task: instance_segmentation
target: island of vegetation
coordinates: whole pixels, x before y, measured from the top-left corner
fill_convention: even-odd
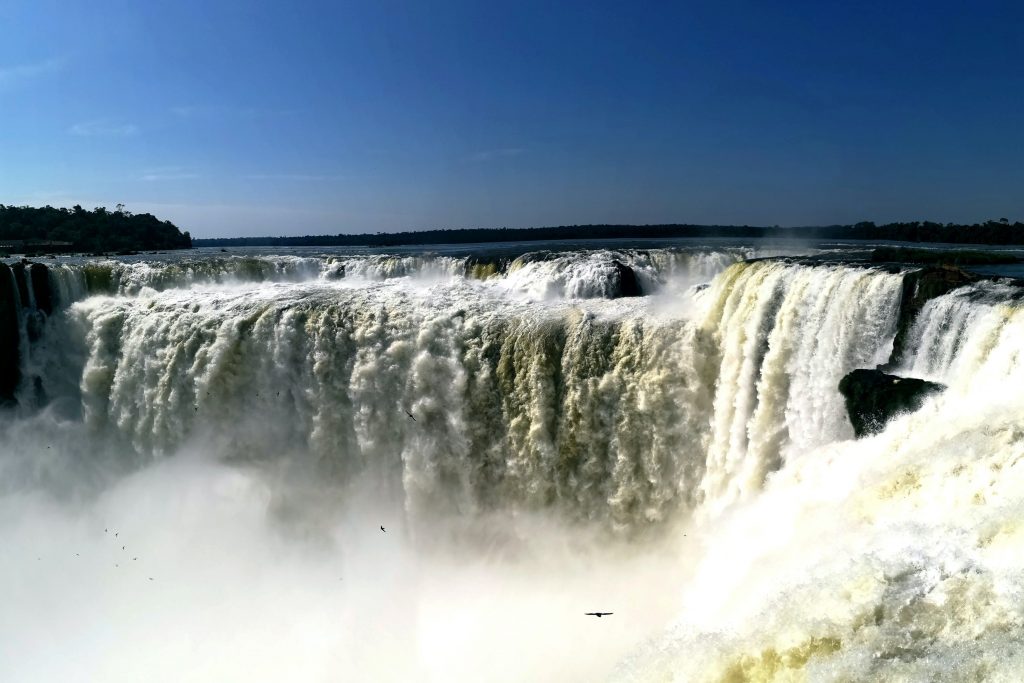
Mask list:
[[[192,242],[189,232],[183,232],[171,222],[160,220],[148,213],[134,214],[126,210],[120,203],[113,212],[101,206],[90,211],[77,205],[72,208],[10,206],[0,205],[0,253],[25,253],[30,254],[72,252],[101,253],[118,253],[191,248]]]
[[[193,240],[196,247],[295,246],[370,246],[383,247],[407,245],[450,244],[597,239],[628,239],[711,238],[898,241],[905,242],[933,242],[1000,245],[1024,244],[1024,223],[1002,219],[975,224],[944,224],[926,221],[893,223],[880,225],[870,222],[842,225],[795,227],[670,224],[648,225],[578,225],[551,227],[517,228],[440,229],[391,233],[379,233],[201,239]]]

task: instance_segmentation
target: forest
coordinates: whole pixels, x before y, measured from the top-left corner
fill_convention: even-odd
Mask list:
[[[113,212],[101,206],[89,211],[77,205],[72,208],[10,206],[0,205],[0,252],[15,253],[53,253],[58,252],[121,253],[133,251],[179,249],[191,248],[192,242],[189,232],[183,232],[171,222],[159,219],[148,213],[133,214],[119,204]]]
[[[453,244],[598,239],[742,238],[753,239],[856,240],[999,245],[1024,244],[1024,224],[1003,218],[972,224],[961,224],[918,221],[879,224],[864,222],[848,225],[808,226],[799,227],[669,224],[646,225],[608,224],[526,228],[435,229],[392,233],[382,233],[193,239],[188,231],[183,232],[171,222],[146,213],[132,214],[120,204],[112,212],[104,207],[87,210],[78,205],[71,208],[8,206],[0,204],[0,252],[35,253],[75,252],[96,253],[117,253],[202,247],[279,246],[360,246],[383,247],[406,245]]]
[[[908,242],[934,242],[999,245],[1024,244],[1024,224],[1003,218],[975,224],[940,223],[925,221],[891,223],[878,225],[872,222],[862,222],[850,225],[809,226],[805,227],[702,225],[680,224],[638,225],[577,225],[553,227],[515,228],[440,229],[391,233],[379,233],[202,239],[193,240],[196,247],[261,246],[381,246],[488,243],[500,242],[599,239],[682,238],[741,238],[831,240],[888,240]]]

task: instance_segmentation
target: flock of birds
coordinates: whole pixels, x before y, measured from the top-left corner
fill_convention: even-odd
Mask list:
[[[119,538],[119,532],[115,530],[114,534],[114,538],[117,539]],[[138,561],[138,556],[132,556],[130,561]],[[126,551],[126,544],[122,544],[121,549],[123,552]],[[120,563],[115,561],[114,566],[116,568],[120,568]],[[105,528],[104,531],[105,535],[110,533],[109,528]],[[155,579],[152,577],[147,577],[149,581],[153,581]],[[75,555],[76,557],[80,557],[80,553],[76,552]],[[42,557],[37,556],[37,561],[41,561]],[[49,446],[46,448],[50,448]]]
[[[584,616],[592,616],[600,618],[614,614],[613,612],[585,612]],[[405,408],[405,412],[415,423],[417,420],[409,410]],[[380,530],[382,533],[386,533],[386,528],[382,525],[380,525]],[[114,531],[114,537],[116,540],[119,536],[119,531]],[[131,557],[131,561],[137,561],[138,557],[136,556]],[[109,535],[109,528],[105,528],[104,533]],[[126,552],[126,545],[122,545],[121,550]],[[119,568],[119,563],[114,563],[115,568]],[[148,581],[153,581],[154,577],[148,577]],[[74,553],[76,557],[81,555],[78,553]],[[38,556],[36,560],[42,560]],[[49,444],[46,449],[50,449]],[[281,394],[278,391],[278,396]]]
[[[114,537],[116,540],[119,536],[119,532],[115,531],[114,533]],[[130,559],[133,561],[137,561],[139,558],[134,556]],[[104,532],[105,534],[109,534],[109,529],[105,527]],[[122,545],[121,548],[122,551],[126,551],[126,545]],[[148,577],[148,581],[154,581],[153,577]],[[119,563],[115,563],[115,568],[119,568]],[[76,557],[78,554],[76,552]]]

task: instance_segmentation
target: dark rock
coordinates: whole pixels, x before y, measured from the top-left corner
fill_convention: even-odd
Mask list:
[[[18,317],[19,295],[13,272],[8,265],[0,263],[0,404],[13,401],[16,388],[20,381],[19,342],[20,338]]]
[[[10,266],[14,275],[20,297],[21,304],[23,308],[28,308],[30,301],[28,286],[28,282],[26,274],[26,267],[25,263],[20,262]]]
[[[36,308],[48,315],[52,314],[53,306],[52,293],[49,278],[49,269],[43,264],[33,263],[28,266],[28,272],[35,299]]]
[[[897,415],[918,410],[926,398],[945,389],[944,385],[915,378],[901,377],[885,373],[879,369],[857,369],[843,377],[839,384],[839,390],[844,397],[848,415],[858,438],[881,431],[889,420]]]
[[[642,292],[635,273],[631,267],[622,263],[617,260],[613,260],[615,271],[614,277],[617,282],[617,296],[614,298],[623,297],[633,297],[642,296]]]
[[[950,265],[955,266],[1013,264],[1019,263],[1023,260],[1015,254],[1004,252],[961,249],[950,249],[946,250],[899,247],[880,247],[873,250],[871,256],[871,261],[877,263],[899,263],[906,264],[913,263],[929,265]]]
[[[914,321],[927,301],[979,280],[979,276],[966,272],[954,266],[938,266],[925,268],[906,274],[904,278],[896,333],[888,367],[893,367],[901,362],[907,337]]]

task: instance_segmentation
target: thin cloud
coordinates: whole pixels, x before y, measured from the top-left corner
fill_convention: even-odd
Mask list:
[[[180,118],[185,118],[208,117],[208,116],[222,114],[228,111],[230,108],[205,105],[183,105],[170,108],[171,113]]]
[[[276,174],[251,174],[244,176],[245,179],[252,180],[287,181],[312,182],[318,182],[342,180],[346,177],[342,175],[306,174],[280,173]]]
[[[151,182],[177,180],[197,179],[201,177],[199,174],[193,173],[148,173],[140,176],[140,179],[144,181]]]
[[[150,168],[143,171],[139,178],[141,181],[152,182],[196,179],[202,176],[186,167],[178,166],[163,166]]]
[[[63,59],[51,58],[43,61],[32,63],[6,66],[0,65],[0,87],[12,85],[56,72],[63,66]]]
[[[520,148],[500,148],[498,149],[486,150],[475,153],[469,158],[473,161],[481,162],[488,161],[500,158],[505,158],[518,156],[524,153],[526,149]]]
[[[293,110],[278,110],[255,107],[240,107],[225,105],[213,105],[191,104],[171,107],[170,111],[174,116],[184,119],[216,119],[284,115],[293,113]]]
[[[85,137],[100,136],[111,137],[129,137],[137,135],[140,131],[137,125],[130,123],[115,123],[103,120],[82,122],[72,125],[68,130],[69,134]]]

